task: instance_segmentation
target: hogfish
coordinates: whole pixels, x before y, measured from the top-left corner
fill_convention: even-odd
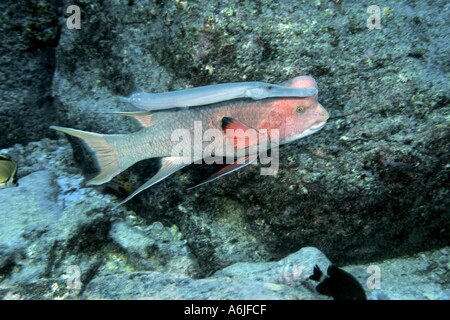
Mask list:
[[[160,170],[147,182],[127,197],[121,204],[191,163],[196,163],[207,158],[204,153],[195,150],[205,150],[211,145],[212,138],[205,139],[206,132],[213,132],[214,140],[224,140],[224,148],[215,148],[211,154],[215,157],[230,157],[229,150],[240,157],[210,178],[208,182],[235,171],[253,162],[264,149],[250,148],[276,139],[276,145],[288,143],[315,133],[323,127],[330,116],[318,101],[318,89],[314,78],[306,76],[299,76],[280,85],[273,85],[260,82],[249,82],[215,85],[158,94],[136,94],[121,100],[132,103],[144,111],[132,112],[119,112],[119,114],[132,117],[139,122],[142,128],[137,132],[126,134],[102,134],[55,126],[51,128],[81,139],[92,154],[98,169],[98,175],[87,181],[87,185],[98,185],[103,184],[141,160],[152,158],[162,158]],[[173,154],[175,150],[194,150],[188,155]],[[242,138],[241,132],[254,134]],[[200,134],[203,139],[194,139],[191,137]],[[238,150],[246,150],[240,154]]]

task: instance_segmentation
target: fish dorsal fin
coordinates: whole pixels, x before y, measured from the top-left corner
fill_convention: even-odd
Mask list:
[[[233,118],[229,117],[222,117],[222,128],[225,132],[226,137],[232,142],[235,147],[240,148],[246,148],[250,146],[258,144],[258,136],[259,134],[257,130]]]
[[[257,158],[257,154],[253,154],[255,155],[250,155],[240,158],[235,162],[218,171],[218,172],[214,174],[204,181],[194,186],[189,188],[188,190],[195,188],[213,181],[219,179],[219,178],[234,172],[254,162]]]
[[[112,114],[126,116],[131,117],[137,121],[142,127],[151,127],[154,123],[153,124],[152,114],[149,112],[136,111],[138,112],[108,112],[108,114]]]
[[[159,170],[151,179],[141,186],[115,207],[116,208],[121,205],[125,203],[141,192],[166,178],[177,171],[185,167],[190,164],[191,159],[184,157],[164,157],[161,162],[161,167]]]

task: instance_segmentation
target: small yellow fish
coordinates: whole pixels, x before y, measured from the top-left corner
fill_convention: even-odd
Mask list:
[[[0,154],[0,188],[3,188],[12,187],[16,186],[15,179],[15,177],[17,169],[17,164],[9,158],[7,156],[3,155]]]
[[[123,195],[124,194],[128,194],[132,193],[135,188],[135,184],[132,180],[133,177],[128,176],[126,177],[123,175],[119,175],[115,177],[105,185],[106,187],[115,191],[119,194]]]

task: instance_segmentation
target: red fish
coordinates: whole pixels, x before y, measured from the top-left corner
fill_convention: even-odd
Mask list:
[[[107,182],[120,173],[139,161],[150,158],[162,158],[161,167],[157,174],[123,201],[124,203],[140,192],[148,188],[191,163],[207,158],[205,150],[211,147],[211,134],[216,139],[221,138],[224,143],[223,148],[215,148],[211,155],[217,158],[230,156],[229,150],[233,150],[234,156],[241,155],[238,159],[206,181],[207,182],[237,170],[254,161],[263,149],[251,148],[262,144],[262,142],[280,144],[288,143],[315,133],[324,126],[329,116],[326,110],[318,102],[317,85],[313,77],[299,76],[283,84],[284,88],[305,88],[316,94],[306,97],[273,97],[254,100],[247,98],[240,98],[204,105],[185,108],[175,108],[142,112],[120,113],[135,118],[143,128],[135,133],[110,135],[93,133],[69,128],[57,127],[52,128],[81,139],[95,156],[99,171],[98,175],[86,183],[93,185],[99,185]],[[174,150],[189,150],[188,154],[174,153]],[[245,139],[240,136],[239,132],[250,133]],[[245,149],[244,153],[237,152]]]

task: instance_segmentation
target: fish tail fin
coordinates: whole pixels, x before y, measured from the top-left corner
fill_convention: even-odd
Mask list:
[[[97,173],[94,177],[87,180],[86,185],[99,185],[107,182],[124,170],[119,166],[118,153],[116,149],[117,144],[110,144],[115,135],[106,135],[79,130],[75,129],[56,126],[51,126],[50,128],[81,139],[81,140],[90,152],[93,159],[95,168]]]

